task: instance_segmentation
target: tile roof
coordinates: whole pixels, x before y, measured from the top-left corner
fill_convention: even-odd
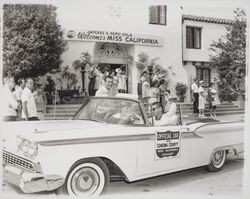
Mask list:
[[[234,21],[232,20],[219,18],[209,17],[200,16],[190,15],[182,15],[183,22],[185,20],[197,21],[201,22],[214,23],[222,24],[231,25]]]

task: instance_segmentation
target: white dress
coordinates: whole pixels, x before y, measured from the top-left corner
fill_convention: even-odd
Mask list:
[[[205,91],[203,87],[200,86],[199,89],[199,98],[198,109],[205,109],[205,97],[200,94]]]
[[[198,109],[205,109],[205,98],[203,96],[199,95],[199,98]]]

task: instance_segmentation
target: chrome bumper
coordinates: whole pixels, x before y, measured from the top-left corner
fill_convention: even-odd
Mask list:
[[[54,190],[58,188],[63,185],[65,179],[60,176],[54,175],[43,176],[42,174],[38,173],[33,173],[26,171],[14,166],[8,165],[6,165],[3,169],[3,179],[7,182],[14,185],[18,186],[24,193],[32,193],[44,191],[49,191]]]

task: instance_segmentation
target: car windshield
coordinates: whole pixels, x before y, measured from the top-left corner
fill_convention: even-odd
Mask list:
[[[141,125],[145,124],[145,122],[142,115],[140,107],[139,102],[138,102],[131,100],[122,99],[102,98],[91,98],[81,109],[76,115],[74,118],[76,120],[88,120],[113,124],[128,125]]]

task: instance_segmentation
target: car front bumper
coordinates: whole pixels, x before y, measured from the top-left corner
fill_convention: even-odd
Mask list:
[[[40,173],[35,173],[27,171],[24,170],[18,167],[10,165],[7,165],[3,167],[3,177],[4,181],[19,187],[24,193],[34,193],[44,191],[51,191],[56,189],[63,185],[64,181],[64,180],[65,179],[60,176],[56,175],[52,175],[44,176]]]

